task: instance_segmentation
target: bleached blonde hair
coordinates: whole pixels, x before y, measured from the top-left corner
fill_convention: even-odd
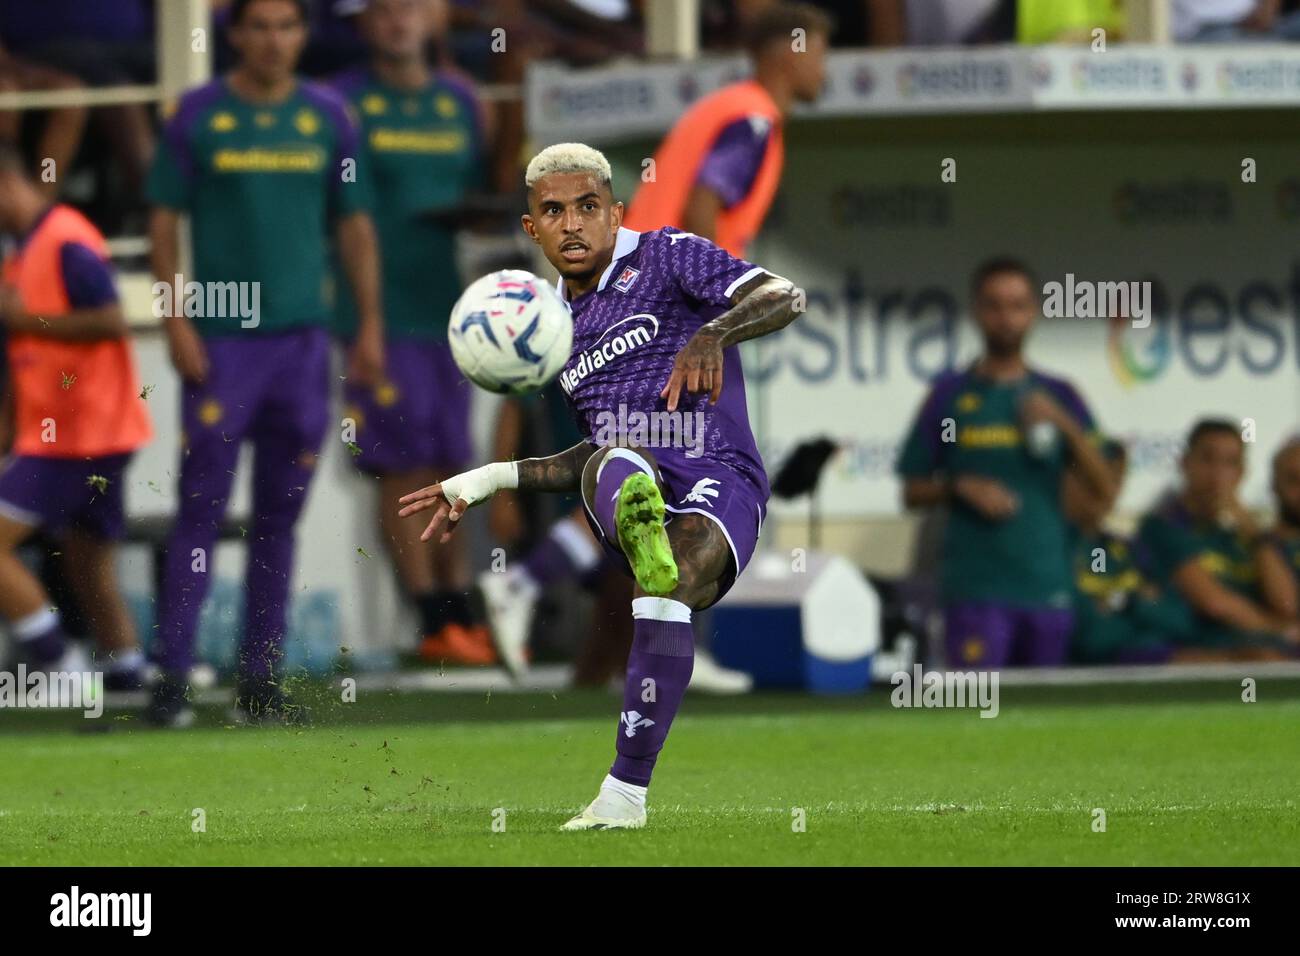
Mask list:
[[[558,143],[545,148],[532,158],[526,169],[525,182],[530,191],[543,176],[560,173],[588,173],[594,175],[600,184],[611,187],[612,173],[610,164],[603,153],[585,144],[579,143]]]

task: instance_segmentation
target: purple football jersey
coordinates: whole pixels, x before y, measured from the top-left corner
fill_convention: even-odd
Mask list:
[[[707,393],[681,393],[676,413],[667,413],[667,401],[659,396],[671,374],[677,354],[701,326],[731,308],[730,296],[739,286],[766,271],[734,256],[707,240],[668,226],[654,232],[619,231],[613,259],[595,288],[569,303],[574,322],[573,351],[558,379],[584,438],[596,445],[608,444],[615,433],[649,448],[663,467],[697,464],[700,458],[726,466],[753,483],[765,501],[768,494],[767,477],[750,428],[740,353],[734,346],[724,350],[724,385],[719,402],[712,404]],[[561,298],[567,297],[560,281]]]

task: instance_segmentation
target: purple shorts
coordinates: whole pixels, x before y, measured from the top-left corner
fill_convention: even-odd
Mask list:
[[[329,424],[329,334],[323,329],[313,327],[269,334],[212,337],[204,340],[210,364],[208,379],[201,385],[185,384],[182,400],[182,418],[187,459],[196,463],[206,461],[219,471],[231,468],[242,440],[251,439],[254,443],[314,460]]]
[[[752,480],[732,469],[705,458],[691,458],[667,455],[656,458],[665,489],[666,523],[671,523],[672,515],[690,513],[703,515],[717,524],[728,542],[732,557],[731,566],[720,581],[714,604],[727,593],[753,556],[765,517],[767,497]],[[606,551],[630,574],[630,569],[622,555],[606,538],[589,505],[584,502],[588,523]]]
[[[125,532],[123,480],[125,469],[131,458],[131,452],[87,459],[70,459],[18,456],[6,459],[0,465],[0,514],[22,524],[54,531],[75,528],[105,540],[119,540]]]
[[[473,458],[470,430],[470,405],[472,388],[453,361],[447,342],[390,338],[386,344],[387,381],[373,388],[346,385],[347,416],[356,421],[356,444],[362,451],[353,459],[358,468],[370,474],[393,474],[431,467],[446,468],[452,473],[462,470]]]
[[[981,603],[962,603],[948,606],[945,615],[945,642],[947,665],[951,668],[974,667],[985,669],[996,669],[1007,666],[1063,666],[1067,660],[1069,645],[1074,626],[1074,614],[1071,609],[1046,607],[1027,608]]]

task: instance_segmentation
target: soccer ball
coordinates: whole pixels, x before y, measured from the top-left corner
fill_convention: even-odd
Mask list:
[[[468,286],[452,310],[448,331],[451,354],[465,376],[484,389],[501,394],[521,394],[538,390],[555,378],[569,358],[573,335],[572,315],[552,286],[526,270],[501,270],[482,277]]]

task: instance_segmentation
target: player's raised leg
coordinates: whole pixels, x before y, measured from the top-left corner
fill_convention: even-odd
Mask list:
[[[672,593],[678,582],[678,572],[664,524],[666,512],[654,457],[643,448],[610,446],[600,450],[588,460],[583,477],[583,494],[586,505],[607,540],[624,555],[640,588],[650,596],[665,596]]]

